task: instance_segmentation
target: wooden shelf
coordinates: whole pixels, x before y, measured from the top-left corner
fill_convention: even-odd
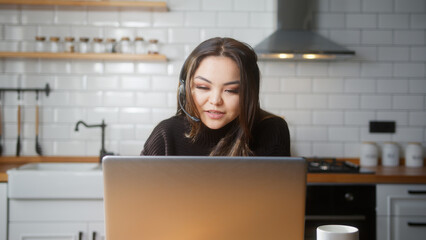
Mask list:
[[[133,61],[158,61],[163,62],[167,61],[167,56],[160,54],[130,54],[108,53],[61,53],[39,52],[0,52],[0,57],[5,58],[29,58],[52,59],[66,59],[89,60],[109,60],[124,61],[128,60]]]
[[[168,11],[167,2],[145,1],[118,1],[110,0],[112,1],[106,0],[89,0],[85,1],[81,0],[0,0],[0,4],[23,5],[50,5],[73,6],[83,6],[106,7],[119,7],[142,8],[147,10],[156,11]]]

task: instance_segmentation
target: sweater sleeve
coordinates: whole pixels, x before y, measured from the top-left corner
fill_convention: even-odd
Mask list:
[[[164,126],[161,122],[160,124],[156,126],[151,134],[145,143],[144,147],[141,153],[141,155],[166,155],[166,135],[164,130]]]
[[[289,131],[288,126],[285,120],[279,117],[273,117],[261,121],[256,127],[253,133],[253,150],[257,156],[291,156],[290,147],[290,135]]]

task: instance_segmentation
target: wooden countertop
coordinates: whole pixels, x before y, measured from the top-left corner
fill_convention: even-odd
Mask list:
[[[375,167],[365,168],[375,172],[372,174],[347,174],[325,173],[309,173],[307,176],[307,183],[363,183],[367,184],[370,183],[391,183],[396,184],[400,183],[421,184],[426,184],[426,166],[419,168],[408,168],[403,166],[393,167],[388,167],[379,166]],[[6,170],[17,167],[26,163],[41,162],[90,162],[95,163],[99,161],[99,157],[65,157],[57,156],[41,157],[35,156],[37,157],[0,157],[0,182],[7,182],[7,177]],[[348,161],[359,164],[359,159],[337,159]]]

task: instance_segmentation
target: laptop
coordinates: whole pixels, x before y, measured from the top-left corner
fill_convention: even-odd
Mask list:
[[[306,191],[306,161],[302,158],[280,157],[217,157],[145,156],[132,157],[118,156],[105,156],[103,162],[104,192],[106,239],[111,240],[270,240],[286,239],[303,240],[304,234],[305,197]]]

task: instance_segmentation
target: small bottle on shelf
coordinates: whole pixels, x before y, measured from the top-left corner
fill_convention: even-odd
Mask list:
[[[92,51],[95,53],[104,53],[105,51],[105,47],[103,43],[103,39],[101,38],[94,38],[93,40],[92,47]]]
[[[42,36],[36,36],[35,39],[36,40],[34,50],[36,52],[45,52],[46,50],[46,46],[45,46],[46,44],[45,43],[46,37]]]
[[[64,51],[67,52],[71,53],[75,52],[74,37],[66,37],[65,40],[64,47]]]
[[[140,37],[136,37],[134,42],[135,52],[137,54],[145,54],[147,53],[146,46],[146,41],[145,43],[144,38]]]
[[[116,52],[116,39],[114,38],[108,38],[107,40],[106,38],[105,48],[105,52],[108,53],[112,53]]]
[[[149,42],[148,50],[148,54],[159,54],[159,50],[158,41],[157,39],[150,39]]]
[[[56,53],[61,51],[61,49],[60,38],[55,36],[51,36],[53,37],[50,37],[49,48],[49,52]]]
[[[130,38],[128,37],[122,37],[119,44],[119,52],[121,53],[128,54],[133,53],[133,49],[131,44],[130,42]]]

